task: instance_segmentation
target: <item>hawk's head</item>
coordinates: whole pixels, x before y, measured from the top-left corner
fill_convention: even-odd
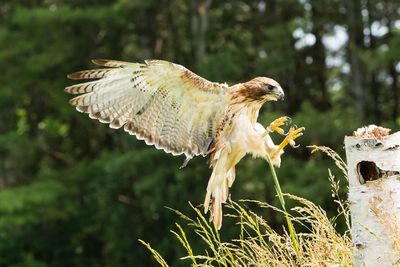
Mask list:
[[[240,92],[247,100],[260,102],[271,101],[284,100],[284,94],[283,90],[279,84],[279,83],[272,79],[265,77],[257,77],[241,85],[243,86]]]

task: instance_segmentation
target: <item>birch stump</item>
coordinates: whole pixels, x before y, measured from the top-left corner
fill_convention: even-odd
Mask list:
[[[390,135],[388,129],[372,125],[356,130],[353,135],[345,137],[345,145],[348,167],[350,212],[351,212],[354,266],[377,266],[381,267],[392,266],[400,266],[400,132]]]

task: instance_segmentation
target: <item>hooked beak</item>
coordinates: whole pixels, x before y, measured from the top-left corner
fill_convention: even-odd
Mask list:
[[[284,100],[285,96],[285,95],[281,87],[275,87],[272,92],[276,95],[278,101],[279,100]]]

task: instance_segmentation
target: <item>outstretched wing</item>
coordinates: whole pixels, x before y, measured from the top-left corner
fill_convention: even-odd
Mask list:
[[[155,60],[145,61],[145,64],[106,60],[93,60],[95,64],[106,67],[100,69],[81,71],[67,75],[72,79],[99,79],[66,87],[65,92],[72,94],[82,94],[69,101],[81,112],[88,113],[91,118],[97,119],[103,123],[108,123],[111,128],[117,128],[124,127],[124,130],[146,141],[145,142],[174,155],[185,154],[187,158],[191,158],[195,155],[206,155],[208,148],[214,137],[227,103],[226,85],[208,81],[190,71],[183,66],[165,61]]]

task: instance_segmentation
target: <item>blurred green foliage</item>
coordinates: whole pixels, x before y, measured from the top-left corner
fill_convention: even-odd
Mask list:
[[[210,171],[204,158],[193,159],[186,168],[178,170],[184,158],[176,158],[148,146],[123,132],[113,130],[76,112],[68,103],[68,96],[61,90],[71,82],[66,79],[67,73],[91,67],[90,58],[105,58],[138,61],[149,58],[159,58],[182,64],[211,80],[231,83],[242,82],[257,76],[269,76],[279,81],[288,95],[284,103],[266,104],[259,120],[265,125],[278,116],[289,115],[297,125],[306,127],[305,135],[299,140],[301,147],[295,150],[288,149],[278,172],[284,191],[310,199],[332,213],[337,209],[330,199],[330,188],[326,178],[328,168],[334,168],[332,161],[321,155],[311,155],[307,145],[317,144],[329,146],[343,155],[343,137],[365,123],[374,122],[398,130],[400,123],[399,53],[400,49],[400,4],[394,0],[355,0],[265,0],[249,1],[195,0],[186,1],[104,0],[9,0],[0,2],[0,266],[153,266],[154,262],[144,247],[137,242],[139,238],[148,241],[163,254],[172,266],[186,266],[179,259],[178,241],[172,242],[169,232],[177,217],[163,206],[189,212],[188,200],[196,205],[202,203]],[[231,191],[233,199],[250,198],[277,204],[268,166],[260,160],[246,158],[239,164],[237,179]],[[282,218],[265,214],[271,225],[281,230]],[[227,237],[236,229],[227,218],[221,232]],[[277,143],[282,137],[273,136]]]

